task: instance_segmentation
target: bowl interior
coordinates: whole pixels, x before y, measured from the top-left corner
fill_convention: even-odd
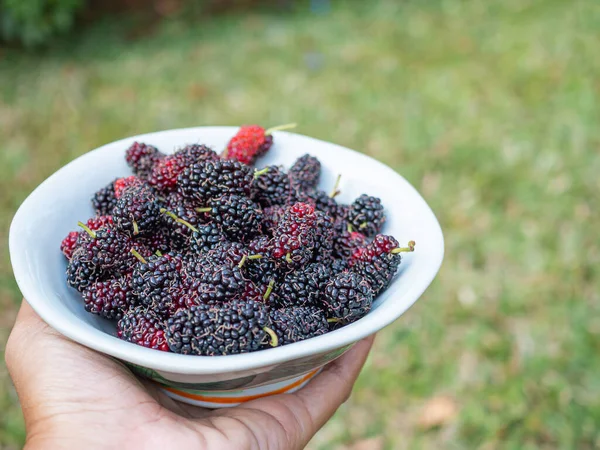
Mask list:
[[[338,174],[342,174],[338,202],[349,203],[363,192],[380,197],[386,209],[388,221],[383,232],[395,236],[402,246],[411,239],[417,242],[415,253],[406,255],[392,284],[376,301],[373,310],[363,319],[332,333],[288,346],[250,354],[219,357],[194,357],[157,352],[121,341],[114,336],[114,324],[86,312],[78,293],[67,287],[65,279],[66,262],[59,250],[60,241],[70,231],[77,229],[77,220],[84,221],[94,213],[89,201],[92,194],[115,178],[131,174],[124,160],[124,150],[136,140],[154,145],[167,154],[188,143],[203,143],[219,151],[236,131],[236,127],[202,127],[189,129],[172,130],[133,137],[109,144],[86,154],[65,166],[39,186],[25,201],[14,218],[10,234],[10,249],[15,277],[24,296],[47,323],[75,341],[124,360],[147,367],[183,373],[221,373],[241,367],[262,367],[338,348],[374,333],[397,318],[416,301],[437,273],[443,257],[443,237],[437,220],[426,203],[412,186],[390,168],[366,156],[333,144],[291,133],[276,132],[272,150],[257,165],[280,164],[288,167],[300,156],[308,152],[322,161],[321,188],[330,192]]]

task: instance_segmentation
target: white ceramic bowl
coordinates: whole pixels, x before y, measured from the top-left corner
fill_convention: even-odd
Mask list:
[[[58,247],[62,239],[78,222],[93,215],[90,199],[93,193],[116,177],[129,175],[130,171],[124,160],[124,150],[135,141],[151,144],[168,153],[185,144],[202,143],[220,151],[238,129],[233,127],[199,127],[158,132],[132,137],[105,145],[74,160],[47,179],[26,199],[14,217],[10,231],[10,254],[15,276],[22,293],[41,317],[51,326],[72,340],[125,362],[135,371],[160,383],[167,393],[177,399],[202,406],[229,406],[257,397],[298,389],[317,373],[318,369],[339,356],[359,340],[375,333],[398,318],[418,299],[435,277],[442,262],[444,249],[441,229],[433,213],[421,196],[407,181],[387,166],[360,153],[329,143],[292,133],[275,132],[273,149],[258,164],[282,164],[288,167],[301,155],[309,153],[319,158],[323,167],[320,187],[330,191],[338,174],[342,174],[339,201],[348,203],[364,192],[381,198],[388,217],[384,232],[395,236],[402,245],[411,240],[416,240],[416,251],[403,257],[399,272],[389,288],[378,297],[371,312],[359,321],[325,335],[290,345],[248,354],[209,357],[172,354],[144,348],[115,338],[114,324],[85,311],[79,293],[67,287],[65,279],[66,262]]]

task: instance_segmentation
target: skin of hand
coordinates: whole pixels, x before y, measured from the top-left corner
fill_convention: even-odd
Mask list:
[[[326,423],[342,403],[348,399],[373,342],[373,336],[358,343],[347,353],[330,364],[304,388],[293,394],[282,394],[250,401],[237,407],[214,410],[204,409],[176,402],[158,390],[154,384],[137,378],[120,362],[70,341],[46,325],[24,300],[5,351],[6,362],[21,402],[27,433],[25,449],[155,449],[169,448],[211,450],[286,450],[303,449],[316,432]]]

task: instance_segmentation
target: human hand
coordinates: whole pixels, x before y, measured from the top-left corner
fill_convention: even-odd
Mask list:
[[[293,394],[283,394],[254,400],[233,408],[209,410],[175,402],[163,393],[152,383],[137,378],[121,363],[71,341],[59,334],[42,321],[24,300],[6,348],[6,362],[21,402],[27,433],[26,449],[154,449],[174,448],[178,449],[225,450],[267,449],[284,450],[302,449],[348,397],[372,345],[373,338],[361,341],[350,351],[329,365],[304,388]]]

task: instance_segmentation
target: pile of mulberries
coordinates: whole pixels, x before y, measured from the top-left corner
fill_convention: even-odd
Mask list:
[[[125,150],[125,158],[134,175],[113,180],[90,199],[96,215],[67,235],[59,247],[67,260],[66,283],[81,294],[81,306],[91,313],[116,323],[116,337],[148,348],[183,354],[212,356],[250,352],[285,345],[321,335],[358,320],[369,312],[376,297],[388,287],[400,264],[402,252],[414,252],[414,241],[402,248],[393,237],[380,234],[387,216],[379,198],[364,194],[348,205],[337,204],[338,185],[330,193],[319,189],[321,162],[311,154],[300,157],[288,170],[280,166],[253,167],[274,143],[271,131],[255,125],[242,127],[221,155],[201,144],[188,145],[167,156],[149,144],[136,142]]]

